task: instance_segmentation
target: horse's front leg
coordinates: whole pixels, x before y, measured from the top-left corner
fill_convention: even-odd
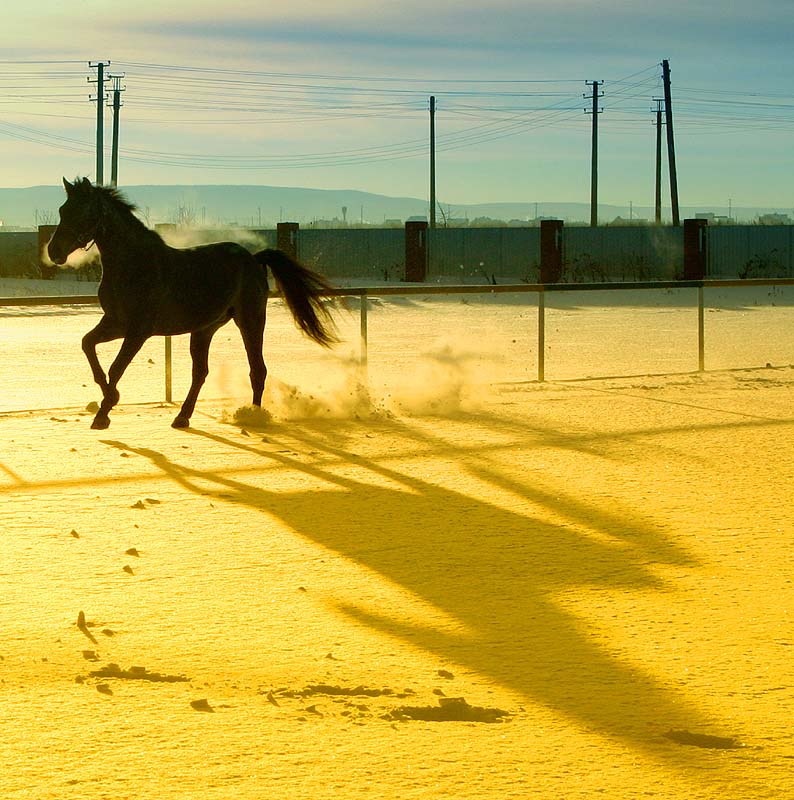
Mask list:
[[[92,423],[91,428],[103,430],[110,426],[109,413],[118,402],[120,397],[117,387],[118,383],[124,372],[147,339],[149,335],[134,335],[128,334],[124,339],[117,355],[109,369],[106,383],[103,387],[103,399]]]
[[[82,338],[82,348],[91,368],[95,383],[101,388],[104,398],[107,392],[108,386],[107,378],[98,358],[96,350],[98,344],[107,342],[122,338],[124,334],[122,328],[107,316],[103,316],[99,323]]]

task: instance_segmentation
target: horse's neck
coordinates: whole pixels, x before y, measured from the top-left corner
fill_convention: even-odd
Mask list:
[[[96,237],[96,244],[102,259],[103,271],[110,273],[133,271],[140,273],[149,270],[156,259],[159,241],[147,235],[147,231],[136,224],[136,220],[127,220],[117,214],[107,220],[103,231]]]

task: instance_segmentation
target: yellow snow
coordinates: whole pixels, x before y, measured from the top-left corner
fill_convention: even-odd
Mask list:
[[[206,400],[186,433],[170,429],[173,407],[122,405],[107,432],[89,430],[90,415],[72,410],[0,415],[0,524],[0,796],[6,799],[335,798],[776,798],[794,796],[794,522],[794,368],[745,372],[505,386],[462,406],[389,411],[280,416],[256,428],[249,417],[235,425],[222,403]],[[510,712],[501,723],[400,719],[396,707],[434,708],[456,696],[473,706]],[[700,743],[739,746],[699,747],[664,736],[677,730],[701,736]],[[123,677],[92,674],[116,663]]]

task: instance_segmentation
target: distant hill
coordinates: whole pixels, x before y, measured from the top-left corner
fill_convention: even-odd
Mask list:
[[[295,221],[305,225],[317,220],[345,220],[351,224],[363,222],[378,225],[387,220],[403,220],[412,216],[427,216],[428,202],[419,198],[393,197],[354,190],[323,190],[287,187],[240,185],[139,185],[121,187],[126,196],[139,207],[142,216],[149,225],[161,222],[193,222],[200,225],[236,224],[241,226],[270,228],[280,221]],[[507,221],[514,219],[527,220],[538,216],[563,218],[567,221],[590,221],[589,203],[549,203],[532,200],[522,203],[513,202],[473,204],[440,203],[443,212],[436,215],[440,225],[443,216],[461,219],[491,218]],[[0,188],[0,218],[6,226],[30,226],[57,222],[57,210],[64,200],[63,186],[59,185],[23,188]],[[765,208],[733,208],[733,215],[739,221],[750,221],[764,213],[790,213],[791,209]],[[630,211],[628,206],[601,204],[598,218],[606,223],[620,216],[628,220]],[[681,207],[681,217],[694,216],[696,212],[725,213],[725,208],[701,207]],[[633,218],[653,219],[653,207],[633,206]]]

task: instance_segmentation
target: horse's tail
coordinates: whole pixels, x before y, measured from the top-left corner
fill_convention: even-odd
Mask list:
[[[324,277],[302,265],[283,251],[276,249],[266,249],[254,254],[255,261],[270,268],[298,327],[310,338],[324,347],[329,347],[338,341],[334,324],[329,311],[322,301],[322,296],[333,289]]]

